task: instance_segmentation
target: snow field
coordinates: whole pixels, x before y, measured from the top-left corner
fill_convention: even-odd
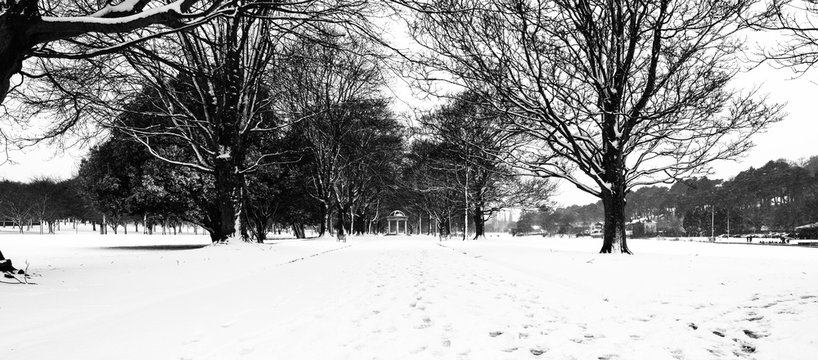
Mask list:
[[[439,240],[429,237],[350,237],[346,244],[330,240],[274,240],[264,245],[208,246],[207,236],[80,236],[68,239],[64,234],[48,237],[0,237],[0,249],[19,266],[28,257],[36,286],[0,284],[0,359],[614,359],[812,359],[818,348],[818,249],[639,240],[630,241],[634,256],[596,254],[601,240],[493,237],[479,241]]]
[[[574,309],[566,309],[568,327],[579,326],[587,333],[583,336],[596,352],[577,357],[577,352],[553,358],[595,358],[600,353],[611,352],[611,358],[632,359],[812,359],[818,347],[815,334],[818,330],[818,249],[798,247],[736,245],[648,240],[629,240],[630,246],[637,256],[610,256],[588,252],[601,246],[599,239],[516,239],[445,243],[469,255],[502,265],[526,275],[546,289],[556,284],[561,286],[551,307],[573,305]]]

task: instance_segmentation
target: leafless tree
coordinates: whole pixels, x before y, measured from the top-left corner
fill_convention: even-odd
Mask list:
[[[485,237],[485,222],[501,209],[511,207],[536,207],[547,202],[549,197],[553,192],[553,183],[545,179],[521,179],[522,175],[511,166],[515,159],[510,150],[516,148],[527,140],[527,135],[508,131],[503,127],[507,120],[507,112],[484,100],[478,93],[468,91],[453,96],[450,102],[421,118],[421,122],[428,132],[429,137],[439,143],[450,163],[443,165],[456,176],[452,178],[462,190],[465,209],[475,226],[475,238]]]
[[[634,188],[707,172],[712,161],[737,158],[752,145],[750,137],[780,118],[780,106],[767,104],[752,91],[745,93],[732,89],[729,83],[738,70],[736,63],[743,42],[735,35],[747,26],[741,19],[749,13],[756,0],[669,0],[647,1],[623,0],[561,1],[509,0],[497,1],[453,0],[440,2],[408,1],[403,4],[420,14],[407,19],[413,38],[425,49],[414,59],[419,66],[419,80],[444,80],[479,93],[511,114],[508,129],[529,135],[533,141],[516,153],[519,161],[533,174],[564,179],[586,192],[602,199],[606,211],[602,253],[619,252],[630,253],[625,240],[625,195]]]
[[[766,4],[765,11],[747,19],[754,29],[765,31],[775,36],[782,36],[786,41],[775,42],[776,46],[767,46],[761,49],[764,60],[770,60],[778,65],[792,69],[795,73],[803,74],[818,64],[818,2],[811,0],[768,0]]]
[[[4,220],[11,220],[13,225],[17,227],[20,234],[24,233],[25,228],[30,225],[36,215],[37,200],[30,187],[20,183],[8,181],[2,181],[0,184],[0,219]]]
[[[39,67],[44,76],[20,91],[17,100],[30,114],[47,110],[61,120],[49,127],[40,138],[56,137],[81,127],[83,122],[93,118],[91,125],[102,125],[130,135],[158,158],[176,165],[189,167],[213,175],[220,215],[216,238],[223,240],[240,230],[243,238],[247,236],[242,215],[244,176],[273,161],[277,153],[265,151],[260,144],[274,140],[285,125],[300,120],[280,111],[280,95],[283,73],[279,67],[295,39],[326,36],[329,27],[336,31],[332,36],[344,36],[343,31],[362,25],[367,2],[357,1],[328,1],[312,0],[270,4],[257,2],[255,6],[238,8],[228,16],[220,16],[187,31],[132,45],[118,52],[80,61],[42,60]],[[164,152],[151,144],[175,141],[184,151]],[[142,115],[143,122],[135,123],[129,113]],[[333,26],[318,26],[328,23]]]
[[[367,101],[381,97],[379,91],[384,82],[378,56],[359,38],[326,37],[315,41],[306,41],[294,48],[282,79],[286,89],[286,100],[290,113],[303,120],[293,126],[293,131],[297,132],[304,141],[305,149],[312,162],[310,178],[311,184],[311,196],[321,203],[321,212],[323,219],[320,231],[321,235],[332,229],[331,214],[334,204],[347,203],[341,197],[353,202],[360,196],[360,189],[354,189],[342,178],[354,161],[347,156],[352,134],[359,129],[361,116]],[[339,205],[339,217],[348,210]]]
[[[412,204],[417,209],[430,215],[430,233],[432,221],[437,225],[436,233],[442,239],[451,235],[451,219],[458,211],[464,209],[463,187],[456,181],[458,168],[452,168],[447,155],[438,142],[424,137],[418,137],[411,144],[409,153],[406,157],[406,163],[401,183],[404,200]]]

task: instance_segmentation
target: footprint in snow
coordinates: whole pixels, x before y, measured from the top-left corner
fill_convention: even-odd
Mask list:
[[[429,317],[425,317],[422,319],[422,323],[416,326],[417,329],[425,329],[431,327],[431,320]]]
[[[542,348],[534,348],[530,349],[531,354],[532,354],[535,356],[539,356],[543,354],[548,351],[548,349]]]
[[[678,360],[682,360],[685,359],[684,352],[680,349],[676,349],[671,351],[671,355],[674,359]]]
[[[746,336],[752,339],[757,339],[768,336],[769,335],[765,334],[758,333],[754,331],[746,329],[744,329],[743,332]]]
[[[736,351],[733,351],[733,354],[740,358],[743,354],[750,354],[755,353],[756,349],[756,347],[752,344],[746,341],[740,339],[734,338],[733,341],[739,346],[740,352]]]

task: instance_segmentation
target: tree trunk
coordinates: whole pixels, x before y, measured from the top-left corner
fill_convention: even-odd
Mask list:
[[[327,220],[327,231],[330,236],[335,236],[336,234],[334,223],[334,213],[332,209],[328,207],[326,218]]]
[[[380,200],[379,198],[376,203],[376,211],[374,216],[370,222],[368,228],[368,233],[370,234],[374,233],[372,231],[372,227],[373,223],[375,223],[379,216],[379,212],[380,206],[379,208]],[[376,231],[378,231],[377,226],[375,230]]]
[[[330,214],[328,206],[326,202],[322,202],[320,206],[320,214],[321,222],[319,226],[319,237],[323,236],[328,232],[331,227],[330,220],[329,216]]]
[[[448,215],[446,223],[446,235],[447,237],[451,235],[452,234],[452,230],[451,226],[452,226],[451,216],[451,212],[448,212]]]
[[[352,235],[354,231],[354,222],[355,216],[353,207],[350,206],[347,211],[349,215],[349,224],[347,228],[346,229],[346,233],[350,235]],[[346,224],[346,222],[343,223]]]
[[[236,210],[234,206],[234,196],[235,184],[233,180],[234,171],[228,158],[216,159],[216,168],[214,173],[216,192],[216,198],[219,214],[217,226],[214,230],[216,236],[217,242],[223,242],[235,234],[236,216]]]
[[[299,224],[293,223],[292,226],[293,232],[296,238],[299,239],[304,239],[305,235],[304,231],[303,224]]]
[[[626,203],[625,196],[625,188],[624,181],[620,181],[619,184],[612,184],[611,189],[603,189],[602,196],[605,220],[603,230],[603,245],[599,253],[619,253],[632,254],[627,245],[625,229],[626,225],[625,214],[625,207]]]
[[[219,238],[219,234],[215,231],[211,229],[206,229],[209,233],[212,243],[216,243],[222,241],[224,241]]]
[[[346,242],[345,223],[346,223],[345,218],[347,211],[339,206],[338,207],[339,221],[339,225],[337,228],[337,240],[339,241]]]
[[[214,86],[223,92],[212,99],[213,107],[208,109],[211,113],[215,113],[218,121],[215,133],[218,147],[218,153],[214,159],[215,169],[214,173],[220,222],[216,230],[219,241],[224,241],[238,233],[245,241],[247,236],[242,204],[244,203],[242,186],[243,178],[239,171],[242,167],[244,154],[240,134],[240,108],[242,79],[241,56],[238,50],[239,46],[237,36],[240,27],[239,22],[235,21],[230,24],[231,28],[222,45],[226,51],[223,60],[223,65],[215,72],[214,77],[203,82]]]
[[[20,71],[23,61],[33,45],[31,42],[27,33],[29,28],[34,21],[39,21],[39,16],[38,1],[34,0],[18,0],[0,15],[0,104],[3,103],[7,94],[10,89],[10,81],[12,77]],[[3,5],[9,5],[8,1]]]
[[[475,235],[474,239],[479,239],[477,238],[485,237],[485,221],[483,217],[483,206],[479,204],[475,204],[475,209],[473,215],[473,219],[475,226]]]
[[[266,238],[266,223],[262,221],[258,220],[254,222],[255,228],[256,229],[254,229],[256,241],[258,243],[263,243]]]

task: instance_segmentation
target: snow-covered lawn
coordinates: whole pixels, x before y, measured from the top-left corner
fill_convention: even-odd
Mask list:
[[[479,241],[439,240],[429,237],[351,237],[346,245],[329,239],[275,240],[268,244],[208,246],[208,237],[188,235],[169,236],[66,234],[51,236],[2,234],[0,249],[20,267],[28,259],[35,286],[0,284],[0,359],[583,359],[815,359],[818,352],[818,248],[631,240],[634,256],[596,254],[600,239],[575,239],[490,237]]]

